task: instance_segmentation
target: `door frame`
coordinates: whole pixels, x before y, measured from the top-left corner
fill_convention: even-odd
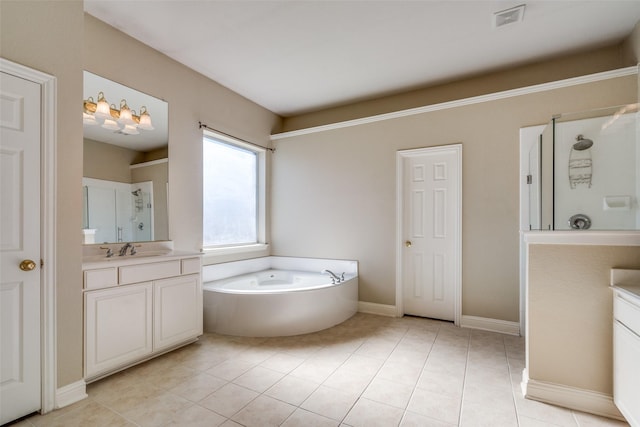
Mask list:
[[[397,151],[396,156],[396,316],[401,318],[404,314],[403,289],[404,279],[403,271],[404,261],[404,250],[403,246],[404,238],[404,202],[403,198],[404,192],[404,160],[408,158],[433,153],[452,151],[456,152],[457,164],[457,209],[454,220],[456,225],[455,248],[455,259],[456,271],[454,283],[454,325],[460,326],[462,306],[461,290],[462,286],[462,142],[457,144],[402,150]]]
[[[4,72],[40,85],[41,89],[41,135],[40,144],[41,156],[40,173],[41,191],[40,198],[41,206],[40,211],[41,233],[40,237],[41,247],[41,259],[45,262],[40,271],[41,291],[41,322],[40,326],[41,348],[41,413],[47,413],[56,408],[56,390],[57,386],[56,375],[56,307],[55,288],[56,266],[55,238],[56,224],[56,93],[57,81],[55,77],[5,59],[0,57],[0,71]]]

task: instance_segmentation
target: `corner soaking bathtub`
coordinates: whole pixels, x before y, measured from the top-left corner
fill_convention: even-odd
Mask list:
[[[357,312],[358,298],[358,278],[356,273],[346,273],[344,282],[333,284],[330,275],[306,271],[284,270],[270,268],[265,270],[204,283],[204,331],[228,335],[257,337],[286,336],[309,333],[325,329],[345,321]]]

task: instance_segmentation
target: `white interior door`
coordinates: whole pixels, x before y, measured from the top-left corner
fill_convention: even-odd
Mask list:
[[[40,249],[40,85],[2,72],[0,76],[0,292],[0,425],[40,409],[41,405],[40,294],[41,290]]]
[[[458,321],[461,269],[460,231],[461,227],[461,161],[462,145],[455,145],[400,152],[402,175],[402,235],[401,264],[402,302],[404,314],[454,321]]]

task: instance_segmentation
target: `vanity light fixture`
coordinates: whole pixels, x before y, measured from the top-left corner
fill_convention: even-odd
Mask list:
[[[99,92],[97,102],[91,97],[83,101],[83,123],[89,125],[100,125],[104,128],[109,130],[120,131],[124,134],[131,135],[135,135],[140,133],[137,129],[150,130],[155,130],[151,122],[151,118],[145,105],[140,108],[140,115],[138,116],[135,111],[130,109],[125,99],[121,100],[119,109],[113,104],[109,105],[108,101],[106,100],[103,92]]]

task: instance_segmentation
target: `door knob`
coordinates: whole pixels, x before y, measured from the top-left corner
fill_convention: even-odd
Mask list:
[[[412,246],[412,242],[408,240],[405,242],[405,246],[408,248]]]
[[[36,268],[36,264],[33,260],[25,259],[20,263],[19,268],[24,271],[30,271]]]

